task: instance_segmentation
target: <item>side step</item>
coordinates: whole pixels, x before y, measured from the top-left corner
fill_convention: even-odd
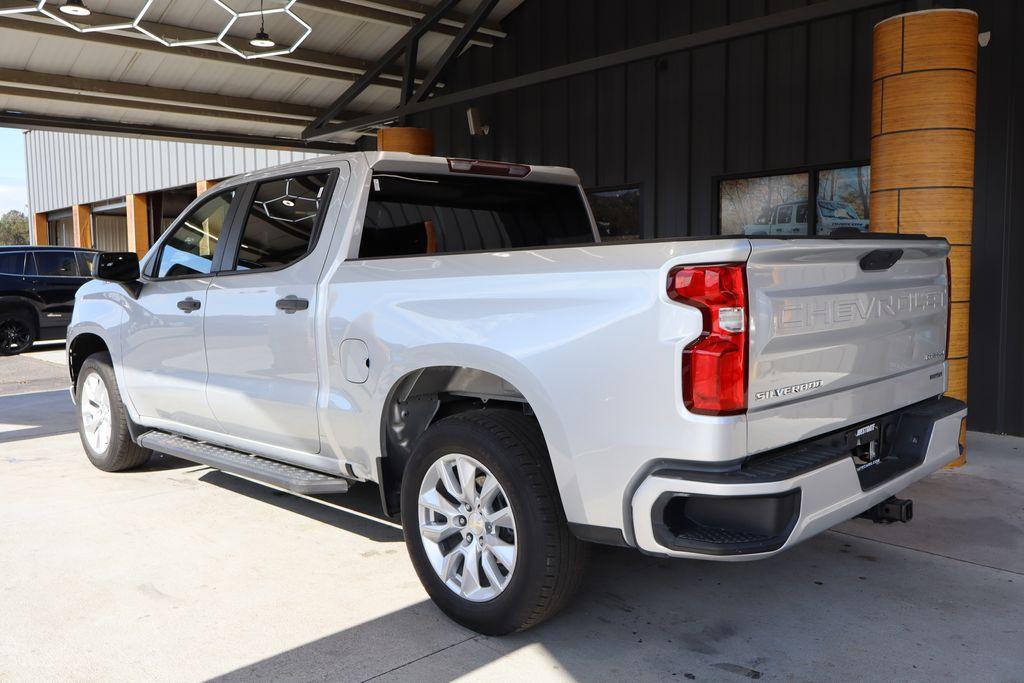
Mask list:
[[[198,441],[165,432],[148,431],[137,440],[140,446],[261,482],[282,488],[295,493],[312,494],[342,493],[348,491],[349,483],[345,478],[330,475]]]

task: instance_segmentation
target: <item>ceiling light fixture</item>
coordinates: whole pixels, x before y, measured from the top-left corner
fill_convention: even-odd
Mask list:
[[[260,28],[256,35],[249,42],[251,46],[259,48],[272,48],[276,46],[276,44],[265,31],[263,0],[260,0]]]
[[[87,16],[91,14],[91,10],[85,6],[82,0],[68,0],[58,8],[61,13],[73,16]]]

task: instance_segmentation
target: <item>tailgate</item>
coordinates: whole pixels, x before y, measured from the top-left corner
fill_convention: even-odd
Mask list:
[[[948,302],[946,259],[949,245],[943,240],[855,239],[751,240],[752,248],[747,267],[750,324],[748,416],[748,445],[753,453],[852,424],[939,394],[945,390],[944,359]]]

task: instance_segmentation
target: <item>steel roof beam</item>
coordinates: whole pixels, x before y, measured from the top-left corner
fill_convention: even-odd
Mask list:
[[[84,118],[80,119],[20,113],[0,110],[0,127],[81,132],[91,132],[128,137],[139,137],[200,142],[205,142],[279,149],[294,149],[337,153],[357,150],[354,146],[346,143],[312,142],[299,139],[197,130],[188,130],[170,127],[101,121]]]
[[[302,132],[305,139],[320,139],[333,134],[364,129],[427,111],[463,103],[506,92],[635,62],[799,24],[884,4],[887,0],[824,0],[812,4],[730,24],[562,65],[415,102],[411,101],[392,110],[371,114],[339,123],[318,125],[316,121]]]
[[[216,45],[167,47],[140,34],[128,31],[79,33],[54,24],[40,15],[30,14],[0,16],[0,28],[158,53],[173,56],[180,56],[238,66],[320,77],[335,80],[355,80],[373,64],[366,60],[300,48],[288,55],[256,60],[242,60]],[[182,27],[143,22],[144,26],[155,33],[188,37],[199,37],[199,31]],[[373,84],[391,88],[401,88],[403,74],[397,70],[383,71]],[[104,15],[105,19],[114,20],[112,15]]]
[[[299,0],[297,7],[348,17],[370,22],[406,28],[410,28],[432,12],[435,7],[414,2],[404,2],[396,4],[381,2],[361,2],[357,0]],[[452,14],[446,20],[437,21],[429,30],[430,32],[455,37],[466,21],[465,17]],[[489,36],[481,29],[474,33],[471,42],[482,47],[494,47],[494,37],[504,37],[504,33],[495,24],[487,28]]]
[[[61,91],[66,93],[102,96],[109,100],[136,101],[211,109],[211,113],[224,112],[241,113],[251,115],[267,115],[304,124],[319,115],[320,109],[312,106],[231,96],[214,93],[181,90],[161,87],[85,78],[4,68],[0,68],[0,85],[43,91]],[[344,116],[353,116],[350,112]]]

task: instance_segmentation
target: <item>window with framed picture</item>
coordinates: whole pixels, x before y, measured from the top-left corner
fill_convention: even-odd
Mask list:
[[[806,208],[809,191],[810,173],[796,173],[727,179],[719,181],[719,225],[721,234],[755,236],[808,234],[808,224],[806,220]],[[802,216],[805,221],[798,222]]]
[[[840,232],[867,232],[869,225],[870,165],[828,169],[818,171],[817,182],[817,208],[816,233],[824,235]]]
[[[870,167],[866,164],[846,167],[801,169],[794,172],[722,179],[718,181],[719,231],[724,235],[769,236],[824,235],[867,232],[869,223]],[[814,202],[807,201],[811,193],[816,197]],[[817,209],[809,211],[809,204]]]
[[[641,239],[641,189],[639,184],[614,188],[600,188],[585,191],[602,241],[618,241]]]

